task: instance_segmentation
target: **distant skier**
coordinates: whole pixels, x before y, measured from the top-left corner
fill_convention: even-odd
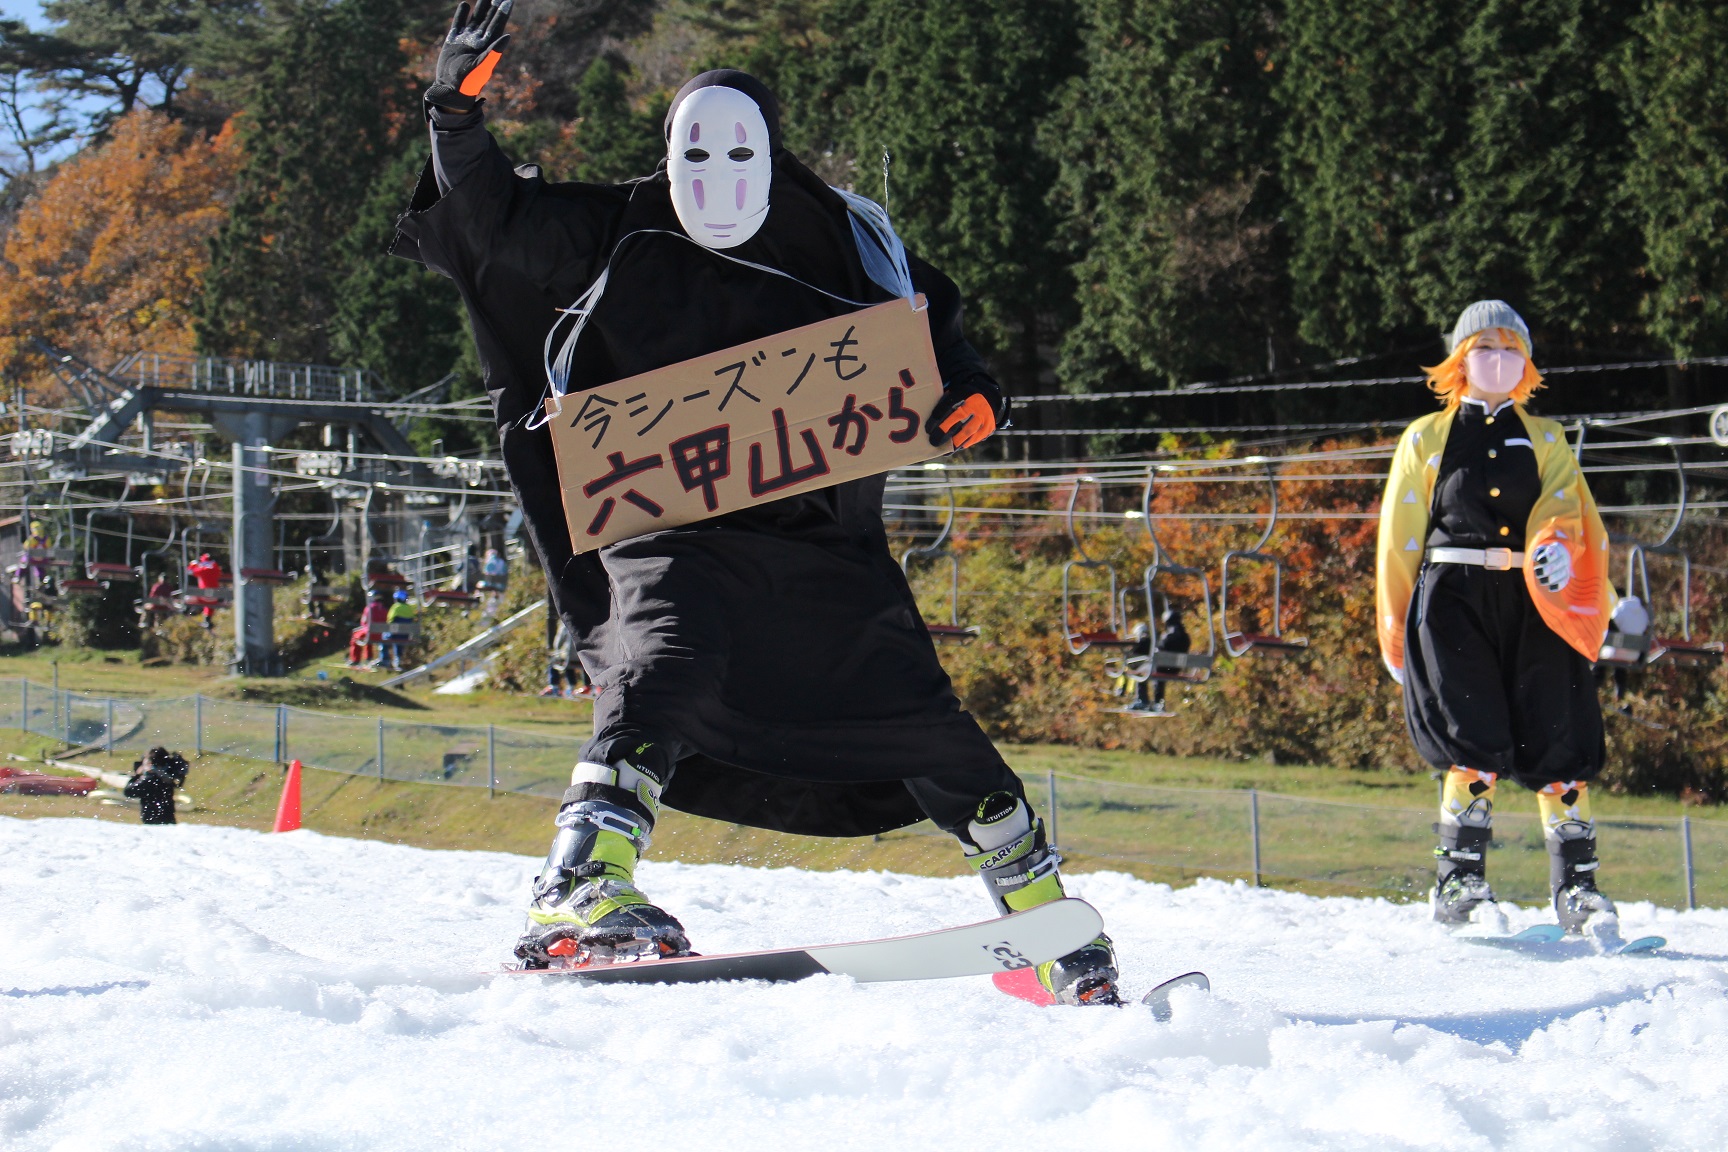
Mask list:
[[[548,611],[547,618],[548,668],[546,685],[540,692],[540,696],[565,696],[573,698],[590,694],[589,682],[580,660],[573,638],[564,622],[555,612]]]
[[[382,632],[390,610],[383,589],[372,589],[358,625],[352,632],[348,652],[347,667],[359,667],[371,660],[374,652],[374,641]]]
[[[1560,423],[1530,415],[1522,405],[1541,384],[1525,322],[1503,301],[1480,301],[1466,308],[1452,331],[1448,357],[1427,375],[1445,410],[1413,422],[1398,442],[1382,504],[1378,541],[1377,624],[1383,659],[1402,686],[1408,729],[1422,757],[1446,772],[1440,815],[1437,882],[1431,898],[1435,919],[1452,924],[1486,917],[1504,926],[1485,875],[1495,786],[1505,776],[1536,792],[1551,864],[1551,885],[1557,918],[1567,932],[1618,933],[1614,904],[1596,888],[1596,840],[1588,787],[1606,759],[1601,710],[1592,669],[1617,600],[1607,574],[1608,536]]]
[[[1156,652],[1175,654],[1187,654],[1191,651],[1192,640],[1183,623],[1181,614],[1174,602],[1167,601],[1165,609],[1160,618],[1160,630],[1156,643]],[[1163,714],[1166,710],[1165,698],[1168,681],[1164,678],[1168,670],[1160,671],[1155,665],[1151,670],[1155,675],[1151,701],[1146,700],[1147,682],[1142,682],[1136,705],[1154,713]]]
[[[536,888],[517,955],[526,963],[682,955],[691,947],[681,925],[637,890],[632,877],[662,803],[699,815],[802,834],[857,836],[906,826],[927,816],[956,836],[1000,913],[1059,899],[1058,859],[1012,772],[956,698],[888,546],[881,517],[884,477],[860,479],[573,555],[541,407],[546,339],[559,315],[605,274],[605,287],[571,360],[571,389],[580,391],[896,298],[867,272],[852,207],[781,145],[777,101],[758,79],[730,69],[701,74],[678,91],[665,118],[667,159],[653,175],[621,185],[550,184],[532,167],[518,172],[484,129],[480,93],[504,49],[510,0],[459,6],[427,96],[434,156],[399,227],[397,250],[456,280],[467,306],[500,426],[503,456],[557,607],[598,676],[594,728],[557,817],[558,833]],[[940,272],[909,256],[913,286],[924,295],[943,391],[925,425],[933,443],[966,448],[992,435],[1007,409],[1000,389],[962,333],[959,290]],[[1045,988],[1065,1002],[1117,1003],[1115,956],[1103,937],[1038,971]]]
[[[176,824],[175,791],[185,784],[189,766],[184,757],[160,746],[149,750],[133,767],[133,773],[122,792],[127,798],[139,800],[142,824]]]
[[[193,562],[187,566],[187,570],[193,577],[199,592],[209,593],[219,589],[226,576],[220,564],[207,553],[203,553]],[[202,609],[203,625],[207,630],[214,629],[214,609],[207,605]]]
[[[393,602],[386,612],[380,640],[378,658],[373,667],[380,669],[387,667],[400,672],[405,661],[416,614],[408,593],[404,590],[399,589],[393,593]]]

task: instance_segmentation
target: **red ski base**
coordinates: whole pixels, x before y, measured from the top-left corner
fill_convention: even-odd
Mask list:
[[[1039,1006],[1053,1006],[1057,1001],[1038,979],[1035,965],[993,974],[992,979],[996,987],[1001,991]]]

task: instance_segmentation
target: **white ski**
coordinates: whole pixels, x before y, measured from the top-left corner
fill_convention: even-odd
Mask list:
[[[860,982],[900,981],[978,976],[1027,968],[1066,955],[1095,939],[1102,930],[1102,917],[1088,904],[1072,897],[985,922],[902,937],[800,948],[526,971],[525,975],[566,976],[589,982],[670,983],[752,980],[787,982],[823,974],[847,975]]]

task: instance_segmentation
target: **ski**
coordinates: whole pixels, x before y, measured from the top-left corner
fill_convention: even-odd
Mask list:
[[[565,977],[593,983],[667,984],[751,980],[790,982],[825,974],[846,975],[861,983],[953,978],[1032,969],[1038,964],[1067,954],[1094,940],[1102,930],[1102,917],[1088,904],[1072,897],[986,922],[900,937],[818,946],[566,968],[511,970],[514,974]]]
[[[1141,1003],[1149,1007],[1157,1022],[1169,1022],[1172,1018],[1172,1009],[1169,1001],[1172,993],[1182,988],[1193,988],[1203,992],[1210,992],[1211,987],[1208,977],[1203,973],[1194,971],[1169,979],[1149,990],[1142,998]]]
[[[1043,1007],[1053,1006],[1057,1002],[1048,990],[1037,980],[1035,967],[995,973],[992,978],[995,986],[1004,993]],[[1155,1020],[1167,1023],[1171,1018],[1170,995],[1179,988],[1191,987],[1210,992],[1210,982],[1205,974],[1197,971],[1187,973],[1162,982],[1146,993],[1139,1002],[1151,1009]]]
[[[1475,936],[1463,935],[1458,938],[1475,943],[1512,950],[1553,955],[1559,945],[1562,959],[1574,955],[1634,955],[1656,951],[1666,946],[1667,938],[1654,935],[1641,937],[1599,950],[1592,945],[1588,951],[1568,944],[1565,932],[1556,924],[1542,924],[1532,926],[1512,935],[1496,936]],[[1580,938],[1575,938],[1581,944],[1587,943]]]

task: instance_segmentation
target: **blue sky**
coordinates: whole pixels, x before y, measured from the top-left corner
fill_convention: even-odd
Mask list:
[[[45,25],[39,0],[0,0],[0,16],[9,19],[22,19],[33,28],[40,29]],[[60,159],[77,149],[79,142],[69,142],[53,155],[43,159],[50,161]]]
[[[40,4],[35,0],[0,0],[0,12],[8,19],[22,19],[37,28],[42,22]]]

